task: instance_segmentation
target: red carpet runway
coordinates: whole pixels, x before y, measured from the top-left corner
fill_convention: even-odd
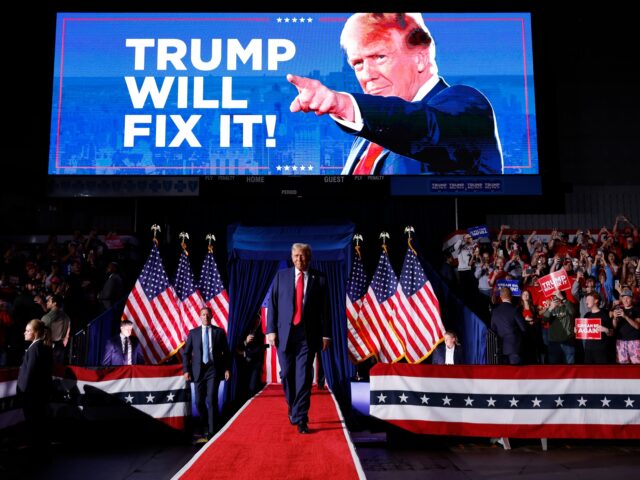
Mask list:
[[[173,478],[178,479],[215,479],[253,480],[260,478],[343,480],[365,478],[362,468],[334,398],[328,390],[313,390],[309,415],[309,434],[300,434],[287,418],[287,409],[281,385],[270,384],[245,405]]]

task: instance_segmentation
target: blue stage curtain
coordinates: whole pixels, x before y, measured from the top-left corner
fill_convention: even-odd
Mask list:
[[[332,345],[328,350],[322,353],[322,360],[326,379],[337,399],[343,412],[347,414],[351,408],[351,379],[355,374],[355,367],[349,359],[347,344],[346,293],[346,285],[348,277],[348,271],[347,262],[325,261],[312,262],[312,266],[325,274],[328,281],[331,312],[331,319]]]
[[[122,312],[124,305],[126,299],[121,299],[112,308],[105,311],[88,324],[86,329],[88,341],[87,356],[84,365],[89,366],[97,366],[101,365],[103,355],[106,342],[112,336],[116,334],[119,330],[116,324]]]
[[[259,312],[262,302],[268,291],[272,280],[279,268],[279,260],[244,260],[235,255],[230,259],[229,268],[230,275],[229,284],[229,299],[230,307],[228,327],[228,340],[234,361],[232,367],[231,378],[225,390],[225,401],[233,402],[236,398],[238,373],[234,352],[242,342],[248,329],[254,325],[255,315]]]
[[[233,225],[228,228],[228,249],[230,257],[229,269],[230,283],[229,290],[230,298],[229,341],[232,352],[237,347],[254,314],[262,303],[281,262],[287,262],[290,266],[291,245],[296,242],[309,243],[312,248],[312,266],[327,275],[330,292],[332,336],[333,345],[322,357],[328,384],[336,395],[345,415],[349,412],[351,402],[349,382],[354,370],[348,358],[346,343],[346,319],[345,312],[347,273],[352,247],[351,242],[355,229],[353,223],[334,225],[256,227]],[[231,404],[235,402],[237,389],[232,381],[229,389],[225,390],[225,401]]]

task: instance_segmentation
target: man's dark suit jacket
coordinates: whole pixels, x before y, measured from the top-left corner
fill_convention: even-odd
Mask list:
[[[525,329],[525,323],[522,316],[515,306],[508,302],[504,302],[494,307],[491,316],[491,328],[501,340],[502,350],[502,355],[521,354],[521,345],[523,336]]]
[[[125,365],[125,360],[122,348],[122,342],[119,334],[108,339],[106,344],[102,362],[102,366],[118,366]],[[130,342],[132,365],[140,365],[145,363],[144,357],[139,339],[133,336],[129,337]]]
[[[203,374],[202,353],[202,327],[198,327],[189,331],[183,352],[183,371],[190,374],[193,381],[197,382],[201,380],[201,371]],[[230,370],[231,362],[231,358],[226,335],[223,329],[211,324],[211,347],[213,354],[213,377],[219,380],[224,379],[224,371]]]
[[[21,365],[19,371],[17,386],[18,393],[32,399],[41,399],[46,402],[51,391],[52,381],[52,349],[44,344],[42,340],[38,340],[30,345],[26,351]]]
[[[360,110],[364,125],[361,131],[357,132],[338,124],[346,132],[357,136],[341,174],[351,174],[369,141],[379,144],[386,149],[375,163],[373,175],[396,174],[451,174],[470,175],[503,173],[502,153],[493,109],[487,98],[481,92],[471,87],[462,85],[448,86],[442,78],[422,101],[408,102],[397,97],[386,97],[362,94],[352,94]]]
[[[323,337],[330,338],[330,330],[328,310],[328,294],[326,277],[321,272],[309,268],[308,275],[308,281],[304,299],[302,319],[308,345],[314,351],[321,350]],[[276,346],[280,351],[285,352],[291,328],[295,305],[295,266],[278,272],[273,282],[267,313],[267,333],[277,333],[277,341]]]
[[[446,360],[446,346],[444,342],[437,346],[432,355],[432,364],[437,365],[444,365]],[[456,345],[454,349],[454,364],[464,364],[464,353],[460,345]]]

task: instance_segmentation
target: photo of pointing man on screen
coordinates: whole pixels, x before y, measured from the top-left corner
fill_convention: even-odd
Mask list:
[[[292,112],[313,112],[317,115],[329,114],[340,128],[356,138],[341,173],[345,175],[428,174],[446,174],[475,175],[503,173],[503,158],[494,112],[489,100],[477,89],[463,85],[450,86],[439,76],[435,56],[435,43],[420,13],[356,13],[346,21],[341,34],[340,43],[364,93],[338,92],[330,89],[317,80],[290,74],[286,79],[297,88],[298,94],[289,106]]]

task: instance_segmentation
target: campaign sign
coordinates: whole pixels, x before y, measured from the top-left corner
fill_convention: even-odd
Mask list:
[[[109,233],[105,238],[105,243],[109,250],[119,250],[124,248],[124,244],[121,237],[114,233]]]
[[[559,270],[545,276],[541,277],[538,281],[542,292],[545,297],[551,297],[556,290],[564,291],[566,290],[570,290],[571,284],[568,276],[564,268]]]
[[[485,225],[478,225],[480,226],[471,227],[467,229],[467,230],[470,236],[471,235],[474,240],[480,238],[488,238],[489,236],[488,227]]]
[[[600,340],[602,334],[600,330],[601,322],[600,318],[577,318],[575,321],[576,332],[575,339],[588,340]]]
[[[510,289],[513,296],[521,296],[521,292],[518,280],[499,280],[496,282],[497,288],[509,287],[508,288]]]

